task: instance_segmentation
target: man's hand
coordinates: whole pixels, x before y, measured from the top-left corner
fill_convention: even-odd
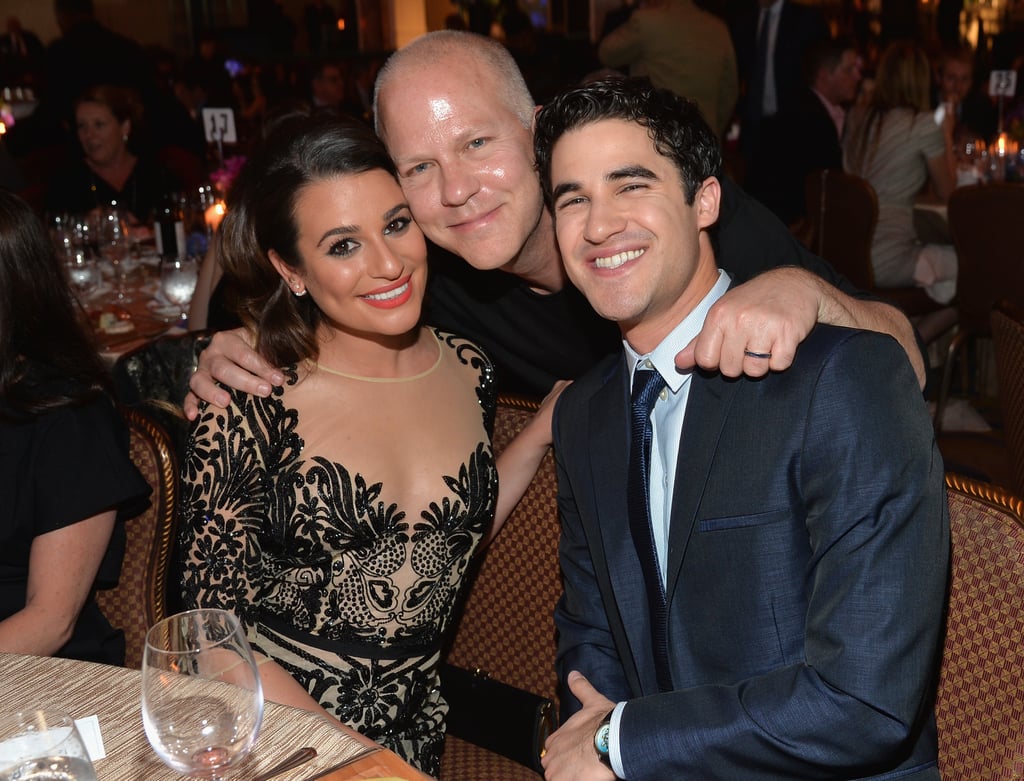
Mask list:
[[[679,369],[689,369],[696,365],[706,370],[717,370],[729,378],[745,374],[751,377],[764,376],[769,370],[782,371],[791,365],[798,345],[810,332],[819,318],[819,287],[813,274],[802,269],[782,268],[766,272],[743,284],[731,289],[711,307],[700,333],[675,357]]]
[[[763,376],[769,371],[783,371],[791,366],[797,348],[818,322],[888,334],[897,340],[903,347],[923,389],[926,378],[926,363],[909,320],[898,308],[882,302],[852,298],[810,271],[795,267],[783,267],[764,272],[748,282],[731,289],[711,307],[701,332],[676,357],[676,365],[683,370],[696,366],[732,377],[744,374],[751,377]]]
[[[615,705],[594,688],[581,673],[574,671],[568,675],[569,688],[584,706],[547,739],[542,763],[547,781],[614,781],[616,775],[599,760],[594,743],[594,736],[601,721]]]
[[[273,386],[283,384],[284,378],[280,371],[268,364],[246,341],[244,328],[215,333],[209,346],[200,353],[198,367],[188,382],[191,390],[184,402],[184,413],[189,420],[195,420],[199,411],[199,401],[203,400],[223,408],[230,404],[230,395],[217,382],[248,393],[264,397],[269,396]]]

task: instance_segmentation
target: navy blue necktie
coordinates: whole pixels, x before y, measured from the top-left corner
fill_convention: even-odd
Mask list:
[[[666,384],[659,372],[644,368],[642,364],[635,370],[631,400],[631,439],[627,491],[630,529],[634,544],[641,563],[648,600],[651,612],[652,644],[658,684],[661,691],[670,691],[672,687],[667,645],[667,603],[651,526],[649,492],[650,471],[649,466],[652,436],[651,412],[660,393]]]

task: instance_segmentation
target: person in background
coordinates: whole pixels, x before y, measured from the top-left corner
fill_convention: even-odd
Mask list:
[[[331,60],[324,60],[314,65],[310,80],[310,87],[311,105],[317,109],[328,109],[348,114],[359,119],[362,115],[362,111],[349,103],[348,96],[348,88],[345,70],[339,62]]]
[[[954,114],[944,116],[941,124],[936,124],[929,100],[929,64],[923,49],[911,42],[895,42],[885,50],[878,66],[874,87],[868,104],[851,110],[844,142],[844,169],[870,182],[878,196],[879,216],[872,244],[872,263],[876,284],[881,287],[920,286],[936,301],[947,304],[955,293],[957,258],[953,246],[936,244],[921,245],[917,240],[913,220],[913,202],[927,182],[940,202],[945,203],[956,185],[956,162],[953,149]]]
[[[961,46],[953,49],[944,50],[940,57],[937,70],[936,106],[943,105],[943,111],[952,110],[955,120],[953,132],[954,142],[958,145],[969,139],[979,140],[988,143],[996,136],[998,113],[992,101],[975,81],[974,50],[967,46]]]
[[[164,194],[180,189],[177,177],[149,156],[135,152],[129,142],[142,119],[141,108],[136,94],[124,88],[108,85],[100,85],[86,90],[75,103],[75,117],[77,136],[82,152],[82,157],[54,175],[48,184],[45,199],[46,211],[53,213],[84,213],[103,208],[116,201],[119,209],[127,212],[135,224],[144,224],[151,221],[154,209]]]
[[[11,15],[6,19],[6,33],[0,36],[0,84],[7,86],[18,86],[38,88],[45,54],[45,50],[39,38],[31,31],[24,28],[17,16]]]
[[[738,110],[741,123],[740,148],[747,167],[755,172],[743,179],[744,189],[759,198],[760,188],[771,184],[759,180],[756,175],[759,159],[776,155],[788,145],[785,138],[780,137],[779,116],[794,106],[806,84],[803,74],[803,57],[811,44],[829,38],[829,29],[819,7],[792,0],[746,0],[742,11],[735,15],[731,28],[738,64],[742,96]]]
[[[806,87],[795,104],[780,113],[779,119],[782,135],[787,141],[785,149],[780,149],[778,154],[762,157],[757,162],[756,178],[764,184],[758,198],[787,225],[793,225],[806,216],[805,199],[805,182],[808,175],[818,169],[843,169],[841,142],[845,127],[847,110],[856,98],[862,75],[860,57],[851,40],[830,38],[811,45],[805,58]]]
[[[326,712],[434,776],[438,773],[447,707],[439,692],[438,669],[444,642],[475,551],[497,533],[530,481],[549,445],[552,396],[517,438],[496,459],[488,441],[497,403],[492,362],[473,342],[421,324],[421,306],[427,283],[426,245],[404,198],[391,159],[368,125],[323,113],[285,118],[273,129],[233,186],[219,236],[219,254],[232,284],[249,338],[262,357],[288,378],[268,399],[234,391],[227,411],[207,406],[193,429],[182,471],[181,519],[185,607],[214,606],[236,611],[254,648],[271,661],[260,665],[265,693],[271,700]]]
[[[5,140],[11,147],[12,154],[20,159],[50,147],[62,147],[73,133],[75,100],[88,88],[105,83],[133,89],[149,113],[158,91],[154,69],[138,43],[107,28],[96,18],[92,0],[53,0],[53,9],[61,35],[47,46],[39,95],[39,102],[31,116],[17,123]]]
[[[129,459],[127,428],[114,406],[107,373],[79,319],[79,311],[43,226],[27,203],[9,192],[0,191],[0,508],[0,652],[51,655],[112,664],[124,664],[124,636],[110,625],[92,598],[94,589],[116,586],[124,550],[124,521],[144,509],[150,488]]]
[[[634,9],[623,25],[609,33],[599,44],[598,55],[602,64],[609,67],[627,69],[630,76],[647,76],[654,86],[670,89],[677,94],[695,100],[709,123],[720,137],[724,137],[735,108],[738,95],[738,78],[736,57],[728,29],[720,18],[700,8],[691,0],[648,0]]]
[[[799,346],[789,369],[756,379],[677,369],[673,356],[699,330],[710,307],[731,285],[728,273],[718,267],[710,234],[719,211],[721,154],[715,136],[692,103],[639,82],[597,82],[564,94],[538,112],[535,154],[567,272],[598,313],[619,323],[624,348],[565,389],[553,416],[564,591],[555,611],[564,721],[545,743],[546,781],[857,778],[939,780],[934,706],[950,553],[949,521],[942,464],[926,405],[905,354],[890,337],[819,323]],[[769,360],[772,347],[754,334],[745,349],[756,360]]]

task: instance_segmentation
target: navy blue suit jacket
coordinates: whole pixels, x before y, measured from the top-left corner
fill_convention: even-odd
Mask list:
[[[800,347],[791,369],[757,380],[696,373],[692,379],[676,473],[668,557],[668,633],[673,691],[659,693],[651,648],[651,614],[627,520],[628,378],[621,355],[607,360],[566,390],[556,408],[554,427],[562,530],[560,553],[565,589],[556,612],[560,679],[576,668],[612,701],[626,701],[619,740],[629,781],[675,778],[736,779],[889,778],[939,779],[933,706],[949,555],[949,529],[941,460],[914,374],[897,342],[880,334],[819,325]],[[565,717],[580,706],[565,690]]]

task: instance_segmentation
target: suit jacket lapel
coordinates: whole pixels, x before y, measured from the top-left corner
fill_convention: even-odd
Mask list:
[[[697,513],[729,408],[743,380],[729,380],[718,374],[695,373],[692,378],[679,448],[672,503],[672,515],[669,533],[669,546],[666,596],[670,606],[686,549],[692,534]]]
[[[589,422],[592,443],[591,456],[598,522],[589,532],[597,542],[594,546],[593,556],[598,578],[607,577],[615,607],[614,615],[610,610],[609,620],[627,678],[636,694],[656,692],[657,688],[651,646],[650,614],[639,561],[629,527],[625,480],[628,468],[629,436],[629,386],[623,361],[608,381],[591,399]],[[601,571],[602,556],[605,570]]]

